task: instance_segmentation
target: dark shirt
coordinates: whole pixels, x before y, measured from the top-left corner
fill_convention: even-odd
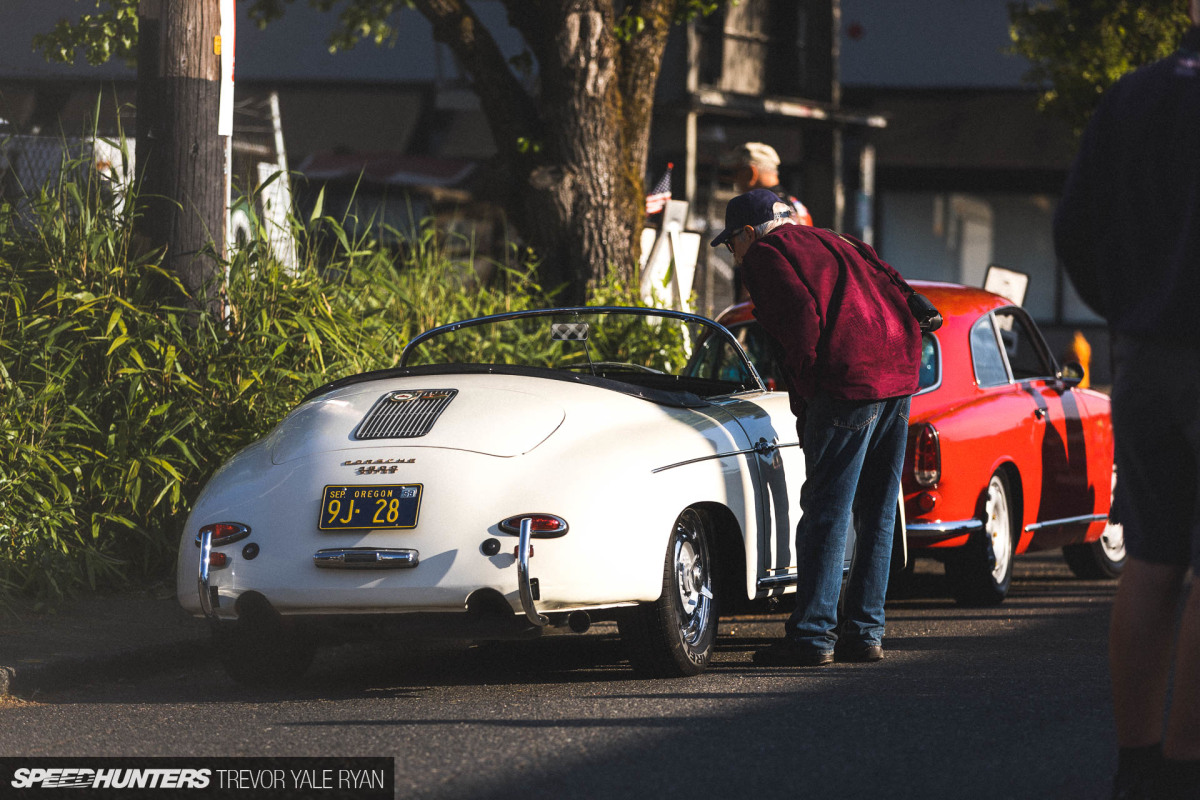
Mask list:
[[[907,283],[861,241],[862,251],[833,231],[805,226],[783,225],[749,246],[743,260],[743,275],[755,308],[755,316],[780,346],[792,407],[799,417],[807,399],[820,392],[843,400],[876,400],[912,394],[917,389],[921,344],[921,332],[907,305]]]
[[[1180,52],[1123,77],[1107,91],[1086,129],[1055,217],[1054,229],[1056,252],[1084,302],[1105,318],[1116,333],[1200,345],[1200,327],[1193,318],[1200,293],[1200,29],[1193,28],[1185,35]]]

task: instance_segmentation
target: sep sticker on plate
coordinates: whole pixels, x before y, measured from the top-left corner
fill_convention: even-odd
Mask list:
[[[318,528],[323,531],[389,529],[406,529],[416,527],[423,487],[420,483],[399,485],[325,485]]]

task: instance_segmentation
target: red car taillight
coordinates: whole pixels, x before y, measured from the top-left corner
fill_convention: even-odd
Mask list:
[[[917,428],[914,440],[913,457],[913,474],[915,482],[919,485],[925,487],[935,485],[940,479],[941,470],[940,445],[936,429],[926,422]]]
[[[500,522],[498,526],[504,532],[513,535],[519,535],[521,523],[524,519],[529,519],[531,523],[531,536],[537,538],[554,538],[564,535],[568,530],[568,526],[565,520],[555,515],[535,513],[529,513],[510,517]]]
[[[201,535],[206,532],[212,532],[211,547],[217,547],[227,545],[243,539],[250,535],[251,531],[249,526],[234,522],[223,522],[203,526],[195,539],[195,545],[199,548]]]

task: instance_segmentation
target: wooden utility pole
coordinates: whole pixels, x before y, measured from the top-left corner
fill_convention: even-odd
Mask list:
[[[140,176],[138,232],[155,248],[166,247],[163,265],[179,277],[189,296],[188,305],[220,315],[222,309],[220,286],[226,221],[224,184],[225,146],[217,131],[221,67],[216,41],[220,31],[220,0],[140,0],[136,144],[136,162]]]

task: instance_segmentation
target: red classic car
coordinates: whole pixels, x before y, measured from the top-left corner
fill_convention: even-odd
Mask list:
[[[1014,554],[1060,547],[1071,570],[1082,578],[1116,577],[1124,566],[1125,552],[1121,527],[1108,522],[1114,467],[1109,397],[1079,386],[1084,373],[1078,363],[1058,364],[1030,316],[1004,298],[980,289],[950,284],[913,281],[913,288],[929,297],[945,318],[941,329],[923,336],[919,392],[913,397],[903,486],[908,554],[935,557],[943,562],[955,596],[964,603],[991,604],[1002,602],[1011,584]],[[770,387],[784,388],[769,339],[755,321],[751,303],[741,303],[726,310],[717,319],[735,334]]]

